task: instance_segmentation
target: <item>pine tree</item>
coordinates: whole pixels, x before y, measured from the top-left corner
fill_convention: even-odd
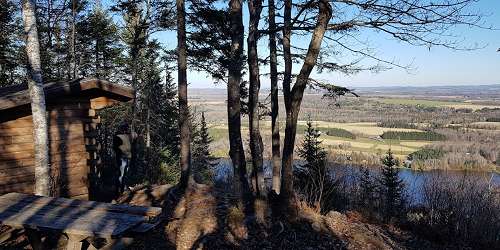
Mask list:
[[[298,155],[304,159],[306,163],[303,167],[305,171],[298,172],[295,177],[296,181],[295,182],[296,187],[306,200],[310,206],[312,206],[319,212],[324,212],[329,210],[329,201],[333,192],[333,183],[328,173],[326,163],[327,152],[325,150],[322,146],[322,141],[320,140],[321,132],[313,127],[312,123],[309,119],[304,136],[304,138],[298,150]]]
[[[21,25],[15,15],[18,9],[12,1],[8,0],[0,1],[0,80],[0,87],[9,85],[18,84],[25,80],[23,67],[24,63],[25,54],[21,45],[22,41],[21,36],[18,31]]]
[[[374,212],[376,204],[376,195],[377,185],[376,180],[368,168],[369,167],[361,167],[359,177],[359,199],[360,197],[359,204],[360,208],[365,211],[370,215]]]
[[[209,177],[210,179],[210,167],[214,165],[215,156],[214,158],[210,152],[210,144],[212,143],[213,139],[209,134],[204,112],[201,112],[201,121],[193,126],[193,146],[192,144],[193,152],[192,158],[193,164],[193,170],[195,174],[196,181],[200,183],[205,183]]]
[[[122,56],[123,49],[120,43],[119,30],[117,26],[114,22],[109,12],[103,9],[99,6],[95,6],[94,8],[84,19],[77,23],[77,29],[76,56],[78,63],[79,74],[83,77],[93,77],[115,81],[119,81],[122,75],[121,67],[124,60]]]
[[[400,164],[398,159],[394,157],[392,151],[389,149],[386,156],[382,159],[382,163],[383,163],[380,182],[381,188],[381,192],[383,200],[383,211],[385,220],[389,220],[397,215],[399,209],[401,209],[403,204],[403,198],[402,198],[404,186],[403,181],[400,179],[398,167]]]
[[[321,132],[313,127],[313,123],[309,120],[306,125],[307,127],[305,132],[303,141],[298,151],[299,156],[303,158],[307,162],[307,166],[310,168],[315,166],[324,164],[326,160],[326,152],[321,145],[322,141],[318,139],[321,135]]]

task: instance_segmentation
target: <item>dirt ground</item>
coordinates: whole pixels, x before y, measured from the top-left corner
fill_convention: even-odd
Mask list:
[[[272,217],[267,202],[260,200],[255,201],[255,215],[251,217],[246,216],[236,205],[235,201],[224,188],[198,184],[183,191],[169,185],[136,187],[133,191],[125,193],[115,202],[138,205],[163,207],[162,223],[153,230],[143,235],[139,235],[128,249],[282,249],[435,249],[442,248],[417,239],[410,234],[393,227],[366,223],[360,216],[354,213],[346,214],[332,211],[326,215],[321,215],[307,208],[300,211],[299,218],[292,223],[285,219],[279,220]],[[21,230],[0,244],[0,249],[30,249],[29,243]],[[54,241],[49,245],[53,248],[64,249],[65,241],[64,237],[53,238],[49,236],[47,241]],[[4,227],[0,233],[4,232],[9,229]]]
[[[435,249],[440,248],[425,241],[419,240],[408,233],[393,227],[366,223],[356,213],[346,214],[332,211],[326,215],[321,215],[307,209],[301,211],[298,219],[293,223],[272,219],[266,202],[256,200],[255,205],[255,217],[248,219],[244,214],[232,201],[235,197],[228,197],[228,193],[215,187],[203,185],[197,185],[186,190],[184,194],[180,193],[174,189],[169,190],[169,200],[163,205],[166,212],[165,219],[166,223],[157,228],[155,232],[137,240],[131,249],[264,249]]]

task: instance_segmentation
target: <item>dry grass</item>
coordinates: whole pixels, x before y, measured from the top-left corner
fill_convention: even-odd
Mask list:
[[[411,147],[415,147],[419,148],[430,144],[433,142],[427,141],[402,141],[401,140],[400,145]]]
[[[465,103],[461,104],[451,104],[443,105],[443,106],[456,109],[464,109],[479,110],[485,108],[489,108],[491,109],[496,108],[500,108],[500,106],[484,105],[476,104],[472,104]]]

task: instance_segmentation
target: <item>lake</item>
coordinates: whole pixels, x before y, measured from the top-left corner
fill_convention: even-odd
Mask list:
[[[492,186],[500,187],[500,174],[489,172],[470,171],[448,170],[415,171],[410,169],[401,168],[399,174],[405,185],[407,191],[408,197],[413,204],[418,204],[422,199],[422,186],[427,178],[460,178],[465,176],[468,178],[473,178],[478,181],[483,181],[490,184]],[[215,168],[216,172],[215,176],[216,180],[231,181],[228,179],[232,174],[231,160],[227,159],[221,159]],[[332,174],[338,176],[342,176],[351,181],[355,181],[354,177],[359,170],[359,167],[355,166],[344,166],[335,166],[331,167]],[[269,187],[271,185],[272,175],[271,161],[266,160],[264,163],[264,168],[266,183]],[[377,168],[369,168],[375,172],[380,170]],[[297,161],[298,165],[303,163]]]

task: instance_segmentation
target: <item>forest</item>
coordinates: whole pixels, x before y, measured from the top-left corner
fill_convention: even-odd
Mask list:
[[[95,140],[97,156],[88,174],[89,199],[102,202],[162,207],[162,222],[149,233],[139,236],[127,249],[445,249],[449,248],[494,249],[500,245],[500,186],[473,173],[498,174],[500,153],[498,126],[500,98],[494,97],[476,102],[432,96],[367,94],[320,77],[324,73],[339,73],[346,77],[365,72],[377,73],[394,69],[411,70],[412,66],[375,52],[371,43],[360,39],[361,32],[394,40],[409,47],[443,48],[457,53],[481,49],[480,45],[464,42],[464,34],[456,33],[454,28],[461,27],[490,31],[495,29],[476,8],[476,0],[358,0],[227,0],[127,0],[105,1],[68,0],[0,0],[0,91],[23,85],[28,89],[33,125],[34,195],[56,197],[59,183],[51,166],[51,153],[49,98],[43,88],[51,83],[98,79],[129,88],[134,98],[96,110]],[[454,174],[438,172],[420,180],[418,196],[404,179],[403,171],[408,170],[471,170]],[[195,74],[203,74],[214,86],[223,87],[216,97],[197,92],[188,85]],[[130,138],[130,158],[123,162],[116,150],[117,134]],[[19,249],[28,241],[20,234],[18,238],[0,242],[0,248]],[[48,248],[58,248],[58,240],[49,235],[43,239]],[[271,89],[262,88],[268,82]]]

